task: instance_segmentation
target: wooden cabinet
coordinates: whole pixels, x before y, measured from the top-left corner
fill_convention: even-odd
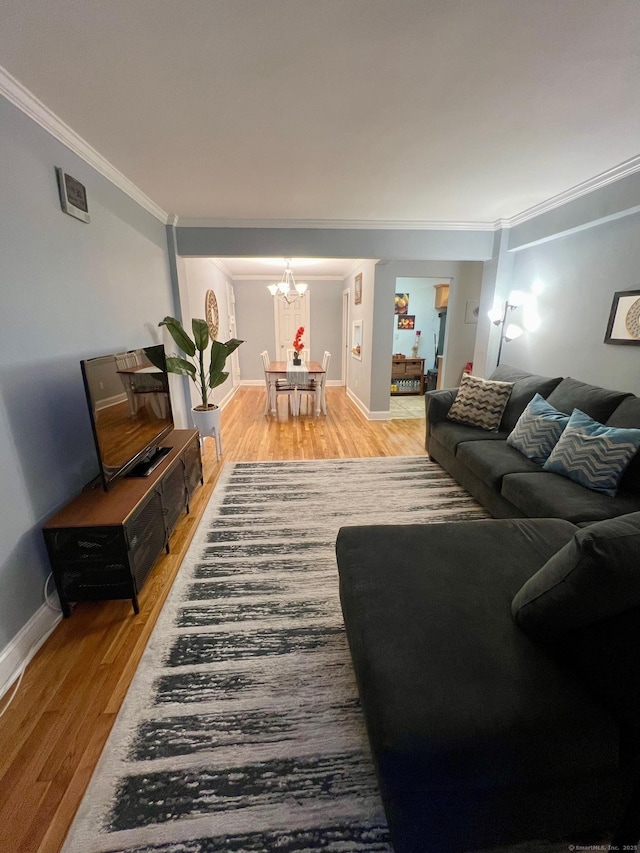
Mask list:
[[[392,357],[391,382],[391,395],[398,395],[406,394],[410,395],[420,395],[424,394],[424,359],[420,358],[400,358]]]
[[[450,284],[442,284],[434,285],[435,291],[435,298],[434,305],[435,309],[446,309],[448,305],[449,292]]]
[[[66,618],[71,614],[70,602],[76,601],[131,598],[135,613],[139,613],[137,596],[164,547],[169,554],[169,538],[182,512],[189,511],[190,498],[198,484],[203,481],[199,436],[197,430],[174,430],[161,443],[172,450],[148,477],[122,479],[115,483],[109,493],[97,488],[80,494],[44,525],[43,532],[63,612]]]

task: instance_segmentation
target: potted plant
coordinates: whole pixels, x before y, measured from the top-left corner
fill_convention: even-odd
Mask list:
[[[224,343],[211,339],[208,326],[204,319],[192,319],[193,339],[187,334],[179,320],[167,315],[158,326],[166,326],[176,344],[186,357],[176,356],[166,356],[166,367],[168,372],[189,376],[198,390],[201,403],[191,408],[194,424],[202,436],[215,434],[217,450],[220,451],[220,411],[218,406],[208,401],[212,390],[222,384],[228,378],[229,372],[224,370],[227,357],[235,351],[244,341],[232,339]],[[205,353],[210,346],[210,357],[205,360]]]
[[[294,354],[293,359],[293,365],[300,365],[301,363],[300,352],[304,349],[304,345],[302,341],[302,336],[304,333],[304,327],[300,326],[297,330],[293,343]]]

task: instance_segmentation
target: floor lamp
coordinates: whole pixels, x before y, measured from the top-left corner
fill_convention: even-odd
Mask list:
[[[524,303],[525,297],[523,293],[519,291],[512,291],[504,305],[504,309],[502,312],[499,306],[495,306],[489,313],[489,317],[494,324],[500,327],[500,340],[497,358],[497,365],[499,365],[502,351],[503,343],[514,340],[522,335],[523,329],[518,325],[514,323],[507,324],[507,319],[510,312]]]

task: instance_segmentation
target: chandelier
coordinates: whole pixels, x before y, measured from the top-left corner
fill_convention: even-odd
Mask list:
[[[308,287],[307,283],[296,283],[293,273],[290,266],[290,259],[286,259],[286,267],[283,273],[282,280],[278,283],[268,285],[268,290],[274,298],[285,302],[290,305],[303,297],[307,291]]]

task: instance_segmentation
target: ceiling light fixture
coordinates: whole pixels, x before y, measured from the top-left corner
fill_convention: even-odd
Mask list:
[[[283,277],[280,282],[268,285],[268,289],[274,299],[280,299],[288,304],[292,304],[303,297],[307,293],[308,285],[305,283],[296,283],[290,264],[291,259],[286,259],[286,267],[283,273]]]

